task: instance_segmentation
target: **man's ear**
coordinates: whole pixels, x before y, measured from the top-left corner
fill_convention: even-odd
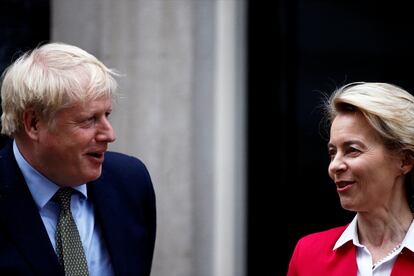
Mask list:
[[[39,132],[39,127],[40,117],[38,112],[31,108],[29,108],[23,112],[23,121],[24,131],[30,139],[34,140],[38,140]]]
[[[402,157],[401,168],[402,172],[404,175],[411,171],[413,167],[414,163],[414,157],[412,153],[410,151],[406,150],[404,152],[403,150]]]

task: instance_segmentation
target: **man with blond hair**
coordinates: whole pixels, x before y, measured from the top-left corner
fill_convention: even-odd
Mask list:
[[[154,189],[149,174],[143,163],[134,157],[107,151],[108,145],[116,139],[109,119],[112,109],[112,101],[116,94],[115,73],[92,55],[77,47],[61,43],[48,43],[24,54],[3,72],[1,91],[2,108],[1,133],[13,138],[0,152],[0,275],[139,275],[146,276],[150,275],[155,239],[156,217]]]

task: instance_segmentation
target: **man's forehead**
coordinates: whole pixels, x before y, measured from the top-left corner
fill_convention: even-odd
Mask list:
[[[104,111],[111,110],[112,108],[112,99],[108,97],[103,97],[101,98],[100,98],[88,100],[76,102],[71,105],[67,108],[65,110],[70,113],[92,112],[95,111]]]
[[[112,106],[112,98],[108,97],[99,97],[101,98],[91,99],[75,103],[75,105],[82,108],[87,107],[85,108],[96,107],[108,107]]]

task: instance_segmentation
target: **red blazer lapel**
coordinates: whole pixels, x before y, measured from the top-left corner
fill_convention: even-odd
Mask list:
[[[356,276],[357,274],[356,252],[356,248],[350,240],[349,242],[345,244],[336,250],[332,255],[331,260],[328,267],[325,275],[346,276],[354,275]]]
[[[400,254],[399,254],[391,272],[391,276],[410,276],[414,275],[414,253],[408,249],[404,248]]]

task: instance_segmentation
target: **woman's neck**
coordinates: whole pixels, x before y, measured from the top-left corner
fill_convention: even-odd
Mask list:
[[[394,245],[402,242],[410,226],[413,219],[413,215],[407,204],[403,204],[397,208],[387,208],[379,209],[374,212],[358,212],[357,222],[358,228],[358,235],[360,243],[369,247],[377,247]]]

